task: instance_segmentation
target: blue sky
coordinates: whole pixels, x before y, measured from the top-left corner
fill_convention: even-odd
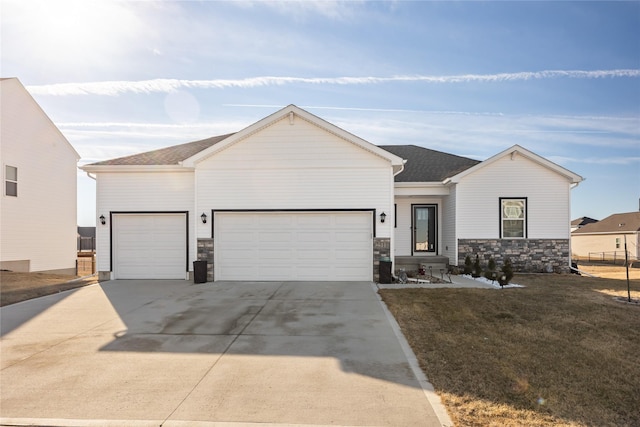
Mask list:
[[[572,217],[588,216],[601,219],[613,213],[638,210],[640,194],[640,2],[390,2],[178,1],[152,2],[37,0],[1,1],[1,76],[18,77],[81,155],[83,164],[237,131],[288,104],[295,104],[375,144],[412,144],[483,160],[517,143],[587,178],[572,193]],[[95,225],[95,182],[78,172],[78,225]]]

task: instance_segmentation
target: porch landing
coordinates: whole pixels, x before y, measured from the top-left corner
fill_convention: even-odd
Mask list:
[[[449,261],[448,257],[442,256],[395,256],[394,259],[395,264],[394,268],[396,273],[403,269],[409,274],[416,274],[421,266],[425,266],[426,272],[429,273],[429,266],[434,276],[440,276],[441,270],[448,271]]]

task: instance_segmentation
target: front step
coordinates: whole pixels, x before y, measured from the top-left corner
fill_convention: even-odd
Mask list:
[[[424,266],[426,274],[432,273],[435,276],[439,276],[448,271],[449,261],[448,257],[440,256],[419,257],[403,256],[396,256],[394,260],[395,263],[394,268],[396,276],[402,268],[409,276],[414,276],[418,274],[420,267]]]

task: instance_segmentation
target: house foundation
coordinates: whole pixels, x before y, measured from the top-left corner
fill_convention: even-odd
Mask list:
[[[507,257],[511,260],[515,272],[535,273],[546,272],[566,273],[570,272],[570,248],[569,239],[458,239],[458,262],[462,266],[467,255],[474,261],[477,254],[482,265],[486,265],[490,258],[494,259],[499,269]]]

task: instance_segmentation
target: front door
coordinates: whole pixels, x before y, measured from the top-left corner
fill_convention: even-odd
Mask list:
[[[413,216],[412,220],[413,236],[413,251],[421,253],[437,253],[437,243],[436,239],[437,235],[437,231],[436,227],[437,221],[436,217],[437,209],[437,205],[412,205]]]

